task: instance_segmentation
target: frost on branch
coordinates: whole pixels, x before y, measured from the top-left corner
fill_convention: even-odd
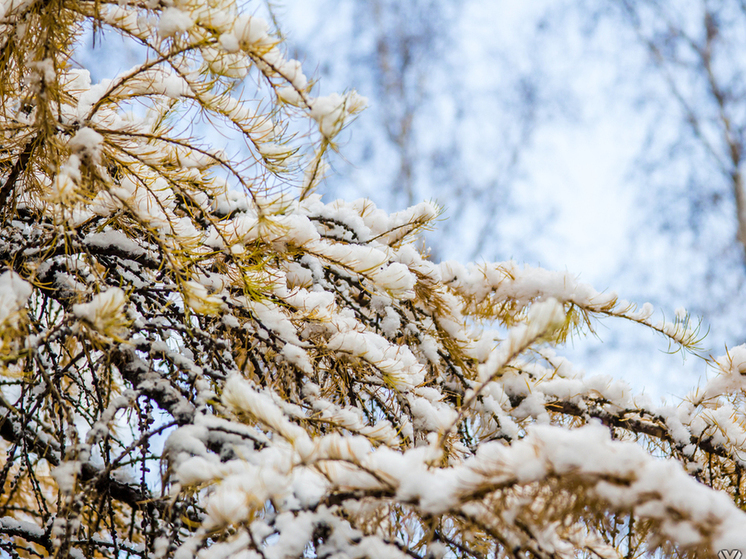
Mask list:
[[[654,551],[693,557],[746,546],[743,493],[745,349],[740,345],[711,363],[719,373],[678,407],[657,405],[601,371],[586,376],[560,355],[568,335],[592,328],[595,318],[616,317],[649,327],[685,350],[696,349],[697,333],[683,312],[670,321],[654,322],[649,306],[639,308],[583,284],[573,276],[509,262],[478,265],[431,262],[418,248],[417,234],[434,224],[440,210],[427,202],[390,215],[365,200],[324,202],[316,191],[337,133],[365,103],[355,92],[318,97],[297,61],[286,59],[279,37],[259,15],[228,2],[178,2],[159,4],[6,3],[0,27],[3,155],[0,170],[0,433],[2,443],[0,549],[12,556],[228,558],[341,557],[626,557]],[[99,84],[71,62],[81,24],[119,34],[148,49],[146,60]],[[206,145],[179,124],[201,117],[231,131],[231,153]]]

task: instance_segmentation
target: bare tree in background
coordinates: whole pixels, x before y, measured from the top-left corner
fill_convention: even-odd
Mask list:
[[[736,0],[683,2],[661,2],[654,0],[616,0],[612,2],[588,3],[616,21],[622,21],[631,33],[628,38],[642,47],[649,58],[646,73],[624,75],[619,79],[629,85],[636,82],[638,98],[651,115],[648,139],[633,174],[633,181],[643,187],[640,231],[646,231],[644,243],[649,243],[650,222],[659,224],[674,250],[666,252],[678,268],[682,279],[677,289],[685,293],[697,312],[709,317],[729,313],[734,296],[743,298],[746,252],[746,195],[744,189],[744,150],[746,139],[746,63],[742,55],[746,46],[746,7]],[[619,51],[620,60],[628,54]]]
[[[680,112],[682,121],[699,144],[712,168],[719,177],[720,188],[711,194],[712,202],[718,203],[721,198],[728,198],[733,206],[733,216],[737,229],[735,240],[741,244],[746,258],[746,196],[743,178],[743,162],[746,125],[746,97],[745,64],[741,55],[746,44],[746,5],[742,2],[705,0],[684,6],[668,2],[620,0],[619,5],[622,13],[650,54]]]
[[[299,58],[321,61],[320,73],[324,81],[350,81],[370,98],[370,107],[343,153],[361,172],[344,164],[337,164],[338,175],[329,180],[328,190],[335,195],[349,195],[350,176],[364,176],[370,184],[366,193],[385,207],[408,206],[422,199],[432,199],[444,207],[446,219],[439,231],[429,236],[435,256],[465,259],[501,254],[500,242],[505,232],[500,219],[516,211],[511,189],[523,171],[523,156],[529,148],[537,124],[547,113],[557,111],[557,104],[546,91],[538,67],[523,68],[498,44],[488,44],[482,60],[466,54],[469,35],[463,31],[465,4],[451,0],[414,0],[407,2],[388,0],[329,0],[314,3],[323,15],[299,43]],[[340,28],[349,30],[338,34],[335,40],[324,39]],[[329,62],[330,49],[343,55]],[[294,1],[284,2],[288,13],[293,11]],[[500,18],[499,10],[488,17]],[[358,190],[362,181],[354,180]]]
[[[364,21],[372,27],[375,38],[375,76],[376,96],[381,102],[380,113],[388,140],[396,147],[399,157],[399,165],[394,182],[393,200],[411,206],[419,199],[415,185],[415,177],[418,147],[413,124],[426,95],[428,74],[433,70],[434,62],[441,58],[450,35],[443,12],[449,3],[438,0],[417,0],[405,3],[389,0],[366,0],[356,4],[356,27],[361,28]]]

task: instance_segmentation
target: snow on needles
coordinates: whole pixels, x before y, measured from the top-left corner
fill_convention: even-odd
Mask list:
[[[72,310],[73,314],[104,336],[115,339],[124,334],[128,321],[124,313],[124,307],[126,300],[125,292],[118,288],[111,288],[94,296],[89,303],[73,305]]]
[[[237,451],[242,458],[221,463],[210,457],[180,453],[174,471],[180,486],[215,485],[206,496],[206,530],[213,530],[251,518],[267,499],[275,503],[286,524],[273,526],[278,538],[268,545],[269,556],[284,556],[296,547],[290,533],[307,534],[306,522],[318,522],[320,517],[301,512],[306,506],[329,515],[324,503],[337,490],[385,495],[434,516],[471,508],[469,503],[489,487],[502,490],[557,479],[607,510],[630,511],[656,524],[661,536],[684,546],[744,545],[743,515],[727,498],[697,483],[678,462],[655,460],[634,443],[610,440],[607,427],[594,424],[574,431],[551,425],[551,410],[560,409],[606,422],[637,422],[646,433],[664,433],[684,449],[703,432],[702,416],[682,414],[685,408],[655,407],[645,398],[635,396],[625,383],[601,376],[585,377],[547,349],[540,350],[544,360],[533,360],[527,352],[542,344],[553,343],[566,324],[569,303],[601,316],[629,317],[629,305],[617,308],[617,296],[601,294],[563,274],[502,263],[466,270],[453,262],[435,266],[397,237],[387,237],[385,232],[402,229],[400,215],[385,216],[369,202],[322,204],[316,196],[301,204],[275,205],[279,210],[271,219],[280,226],[257,230],[258,210],[239,213],[219,226],[245,247],[263,243],[295,255],[270,275],[274,300],[251,301],[223,292],[226,308],[249,308],[261,325],[259,336],[278,339],[276,364],[293,368],[317,381],[304,384],[301,399],[290,406],[278,392],[239,375],[231,376],[223,388],[222,401],[236,418],[245,417],[272,441]],[[405,413],[392,420],[371,420],[354,408],[339,405],[325,395],[338,379],[352,373],[340,363],[351,363],[360,382],[373,390],[365,398],[388,394]],[[463,359],[476,360],[474,370],[457,365],[463,377],[461,410],[447,403],[435,379],[445,352],[463,351]],[[468,326],[467,313],[487,299],[512,304],[507,336]],[[481,443],[475,455],[459,440],[455,427],[466,420],[477,430],[513,443]],[[423,205],[408,214],[411,232],[425,225],[435,212]],[[318,421],[343,433],[310,435],[301,425]],[[713,442],[721,448],[746,441],[734,428]],[[460,330],[460,346],[448,346],[448,331]],[[208,430],[197,438],[208,446],[212,436]],[[298,484],[299,478],[315,489],[304,492]],[[185,432],[178,437],[185,449],[198,445],[185,442]],[[651,320],[645,308],[634,320]],[[732,363],[742,361],[740,350],[732,352]],[[720,415],[709,422],[725,425]],[[490,319],[501,320],[499,310]]]
[[[18,324],[20,311],[25,305],[32,292],[32,287],[17,274],[11,271],[7,271],[0,274],[0,329],[7,327],[15,328]]]
[[[434,225],[441,209],[427,201],[391,214],[367,200],[326,201],[316,192],[338,133],[366,103],[356,92],[318,96],[298,61],[289,58],[269,21],[229,0],[170,0],[159,2],[102,4],[90,13],[94,24],[132,38],[149,50],[148,57],[110,79],[92,85],[88,71],[68,68],[69,47],[27,65],[6,65],[2,91],[15,91],[1,103],[7,155],[25,169],[1,193],[12,198],[0,212],[0,373],[7,382],[0,391],[4,437],[27,458],[48,462],[58,501],[50,508],[35,476],[18,520],[0,519],[0,527],[46,541],[21,523],[33,517],[66,541],[72,556],[123,552],[186,559],[318,557],[378,558],[472,556],[576,557],[579,552],[618,558],[610,530],[642,525],[647,547],[694,557],[719,549],[746,548],[746,514],[739,509],[746,458],[746,345],[710,362],[717,374],[678,406],[655,404],[618,378],[585,374],[560,354],[570,334],[589,332],[595,319],[620,318],[653,330],[687,352],[697,350],[697,329],[682,308],[669,320],[656,320],[652,305],[637,306],[587,285],[571,274],[507,262],[472,264],[432,262],[420,247],[421,233]],[[181,128],[178,119],[194,112],[206,123],[218,121],[241,143],[247,158],[239,162]],[[4,26],[16,25],[18,36],[46,28],[21,22],[47,9],[46,4],[6,1]],[[65,17],[44,20],[50,25],[83,24],[82,13],[60,4]],[[120,505],[135,535],[125,548]],[[101,487],[115,503],[101,514]],[[254,84],[255,97],[244,99],[243,79]],[[149,471],[159,459],[161,467],[157,488]],[[53,37],[77,37],[68,29],[57,29]],[[36,517],[24,512],[43,505]]]

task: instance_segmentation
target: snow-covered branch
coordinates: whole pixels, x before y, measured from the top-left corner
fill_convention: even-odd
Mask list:
[[[651,313],[581,283],[573,276],[509,262],[470,265],[430,262],[417,235],[432,227],[441,210],[426,202],[389,215],[368,200],[325,202],[315,190],[337,133],[364,104],[356,93],[318,97],[296,61],[286,59],[279,37],[257,13],[246,14],[231,0],[206,3],[186,0],[164,6],[123,3],[8,4],[0,29],[12,54],[0,61],[0,128],[5,156],[0,168],[0,282],[0,435],[4,459],[0,468],[0,548],[12,553],[65,556],[220,557],[576,557],[579,552],[617,558],[625,547],[673,550],[685,557],[744,544],[743,475],[744,461],[743,346],[711,364],[721,373],[678,407],[657,406],[610,376],[581,374],[559,354],[569,334],[591,330],[596,316],[632,320],[691,350],[697,335],[685,314],[669,322],[652,322]],[[134,68],[95,85],[86,71],[69,67],[79,26],[85,23],[121,34],[149,52]],[[245,148],[245,160],[208,146],[179,121],[197,115],[224,124]],[[256,82],[256,98],[241,97],[239,83]]]

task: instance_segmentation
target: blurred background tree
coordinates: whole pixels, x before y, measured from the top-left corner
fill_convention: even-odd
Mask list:
[[[290,1],[277,5],[293,41],[294,55],[311,67],[317,66],[323,88],[336,89],[353,86],[373,99],[335,164],[335,172],[325,184],[324,192],[329,198],[367,196],[389,209],[432,198],[444,207],[447,218],[433,239],[433,259],[509,258],[513,250],[533,251],[525,230],[518,232],[510,215],[530,216],[533,229],[538,230],[552,211],[513,194],[516,183],[525,176],[525,155],[531,148],[536,128],[568,112],[559,83],[552,80],[545,67],[544,49],[537,49],[534,57],[515,57],[511,45],[494,40],[494,29],[478,25],[490,22],[496,11],[482,4],[437,0],[416,0],[404,3],[390,0],[322,0],[306,3]],[[342,56],[325,56],[336,51]]]
[[[669,257],[659,261],[660,275],[670,277],[665,288],[677,294],[687,294],[692,310],[710,319],[718,336],[728,332],[742,338],[746,329],[742,314],[746,273],[746,198],[743,181],[744,132],[746,128],[746,86],[744,79],[746,63],[742,55],[746,42],[746,5],[739,1],[668,2],[620,0],[606,5],[596,15],[625,23],[623,32],[647,54],[646,62],[637,73],[627,77],[640,83],[637,100],[649,116],[646,140],[631,174],[632,180],[642,187],[638,200],[640,223],[647,222],[661,232]],[[642,238],[651,226],[638,229],[635,247],[648,240]],[[649,273],[637,271],[637,277],[650,277]]]

